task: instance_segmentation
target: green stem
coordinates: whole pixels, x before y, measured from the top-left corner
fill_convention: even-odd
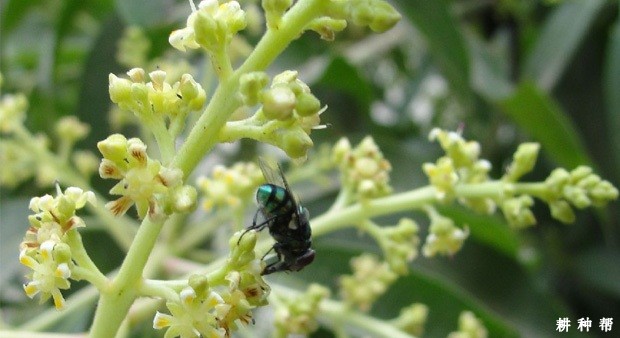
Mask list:
[[[182,170],[186,178],[193,170],[206,153],[211,150],[218,141],[218,134],[232,113],[241,103],[237,95],[240,76],[249,72],[265,70],[287,46],[300,35],[311,21],[320,15],[329,2],[324,0],[307,0],[297,2],[283,17],[282,24],[278,30],[268,30],[257,45],[253,52],[240,67],[227,78],[222,80],[215,92],[208,106],[191,131],[186,141],[180,149],[174,161],[174,165]]]
[[[71,249],[72,258],[78,265],[81,270],[80,275],[94,285],[99,289],[103,289],[108,282],[107,277],[102,273],[100,271],[91,259],[85,249],[80,235],[78,231],[75,229],[68,232],[67,235],[68,243]]]
[[[175,154],[175,142],[173,134],[167,129],[164,122],[161,118],[152,116],[148,119],[143,119],[143,120],[153,134],[156,140],[159,150],[161,157],[162,163],[165,165],[169,164],[173,158]]]
[[[344,325],[351,328],[355,328],[355,332],[362,331],[370,336],[378,338],[415,338],[415,336],[406,333],[394,327],[384,320],[378,319],[351,309],[341,302],[329,299],[323,299],[318,307],[320,307],[318,320],[332,325],[336,323],[339,325]],[[273,292],[284,295],[288,298],[300,297],[300,292],[284,286],[276,284],[271,285]]]
[[[123,320],[124,320],[131,305],[138,294],[138,288],[141,281],[143,270],[152,251],[158,236],[166,219],[151,220],[150,216],[147,216],[142,223],[130,248],[119,270],[118,274],[109,287],[101,290],[101,294],[94,320],[90,333],[90,337],[103,338],[114,337]]]

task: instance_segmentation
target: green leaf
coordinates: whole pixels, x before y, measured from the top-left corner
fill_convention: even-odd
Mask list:
[[[540,143],[550,158],[559,165],[571,169],[579,165],[591,165],[592,162],[584,147],[576,129],[572,122],[554,100],[534,85],[526,82],[519,86],[513,96],[500,102],[500,106],[506,114],[510,116],[519,126],[535,140]]]
[[[410,20],[425,37],[432,54],[437,60],[437,64],[444,75],[465,106],[469,106],[473,99],[470,84],[470,62],[466,43],[460,30],[458,21],[451,14],[449,1],[443,0],[395,0],[401,13]]]
[[[136,0],[116,0],[117,11],[124,20],[127,25],[135,25],[143,27],[149,27],[162,25],[162,23],[170,22],[173,5],[173,1],[169,0],[152,0],[148,1]],[[191,11],[189,4],[185,3],[187,6],[187,15],[189,15]]]
[[[613,298],[620,299],[620,263],[620,251],[616,250],[610,250],[598,247],[587,252],[580,254],[575,260],[574,265],[575,275],[584,283],[588,285],[583,288],[591,288],[613,295]]]
[[[523,74],[526,79],[534,81],[541,88],[548,90],[553,89],[585,36],[592,22],[606,2],[602,0],[588,0],[586,1],[564,1],[547,20],[533,49],[526,59]]]
[[[609,154],[612,160],[614,170],[608,170],[611,172],[615,172],[617,180],[620,180],[620,175],[618,171],[620,167],[620,95],[618,95],[620,88],[620,21],[617,20],[609,37],[609,47],[607,51],[605,70],[604,89],[604,93],[607,106],[607,125],[608,135],[610,135],[611,153]]]

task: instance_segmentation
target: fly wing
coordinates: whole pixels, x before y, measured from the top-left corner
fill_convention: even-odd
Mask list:
[[[278,164],[276,170],[276,165],[272,162],[265,159],[259,156],[258,163],[260,168],[267,182],[278,186],[288,188],[283,178],[282,172],[280,167]]]
[[[298,208],[298,203],[296,197],[292,192],[285,177],[282,169],[279,163],[274,163],[263,158],[259,156],[258,163],[260,168],[267,182],[281,187],[284,187],[292,199],[295,206],[296,212]]]

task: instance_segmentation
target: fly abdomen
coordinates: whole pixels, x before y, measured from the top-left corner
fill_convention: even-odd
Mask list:
[[[281,215],[290,213],[293,207],[293,201],[287,190],[279,186],[272,184],[262,184],[257,191],[256,198],[264,213],[271,215]]]

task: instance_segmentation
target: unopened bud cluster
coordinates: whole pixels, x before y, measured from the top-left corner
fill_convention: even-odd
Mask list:
[[[455,185],[462,183],[480,183],[489,180],[488,174],[491,169],[491,164],[487,160],[479,158],[480,152],[480,144],[474,141],[465,141],[460,134],[437,129],[433,129],[428,136],[431,141],[437,140],[445,152],[445,156],[441,157],[434,163],[425,163],[422,168],[428,177],[430,182],[436,188],[436,198],[443,202],[448,202],[455,198]],[[495,210],[495,205],[492,199],[486,198],[469,198],[467,199],[460,199],[462,203],[480,212],[491,213]]]
[[[41,153],[51,153],[52,144],[49,138],[42,134],[34,135],[30,134],[23,124],[25,120],[28,103],[26,96],[21,94],[16,95],[3,95],[0,99],[0,133],[2,137],[0,144],[0,185],[10,187],[14,187],[30,178],[35,177],[38,186],[45,187],[53,185],[60,175],[59,170],[59,165],[68,164],[75,166],[84,177],[90,176],[94,171],[93,163],[94,155],[88,151],[72,152],[76,143],[86,137],[91,127],[72,116],[62,117],[55,123],[54,128],[57,143],[55,147],[60,163],[53,163],[41,160]]]
[[[30,226],[20,246],[20,262],[33,271],[26,276],[30,281],[23,286],[27,295],[32,298],[40,293],[42,303],[52,297],[57,310],[64,306],[64,299],[60,291],[70,287],[69,279],[72,275],[74,264],[71,258],[71,250],[67,242],[67,233],[85,225],[83,219],[76,215],[76,211],[82,208],[88,203],[95,203],[95,197],[93,192],[84,192],[81,188],[71,187],[62,192],[58,187],[58,194],[55,198],[49,195],[33,198],[30,203],[30,209],[35,213],[28,217]]]
[[[420,303],[415,303],[402,309],[401,310],[399,316],[391,320],[390,323],[394,326],[400,329],[405,332],[415,336],[422,336],[424,330],[424,326],[426,322],[428,315],[429,310],[427,305]]]
[[[337,142],[334,147],[332,152],[334,162],[338,164],[342,177],[342,184],[346,189],[350,189],[358,200],[363,200],[380,197],[390,194],[392,189],[389,183],[389,173],[391,170],[391,165],[384,157],[382,153],[372,138],[368,136],[361,141],[357,147],[352,148],[348,139],[344,138]]]
[[[100,176],[105,179],[116,179],[120,181],[109,192],[114,195],[122,195],[117,200],[107,203],[106,207],[116,215],[123,215],[131,206],[135,204],[139,217],[143,218],[147,215],[147,211],[153,214],[170,214],[174,212],[186,212],[192,209],[195,204],[197,192],[192,186],[183,185],[183,174],[181,170],[162,166],[160,162],[149,157],[146,151],[146,145],[140,140],[136,138],[126,139],[123,135],[115,134],[96,144],[103,156],[99,169]]]
[[[379,261],[373,254],[364,254],[351,260],[351,266],[353,270],[353,275],[347,275],[341,276],[339,280],[341,297],[347,304],[358,307],[361,311],[368,311],[377,298],[384,294],[390,285],[397,279],[398,275],[392,271],[387,263]]]
[[[182,51],[186,51],[186,49],[197,49],[201,47],[211,52],[215,52],[219,50],[223,50],[229,45],[236,33],[244,29],[247,24],[245,14],[237,1],[230,1],[219,4],[217,0],[203,0],[198,4],[198,9],[194,11],[189,15],[185,28],[173,31],[170,35],[169,40],[170,44],[175,48]]]
[[[466,311],[461,313],[459,317],[458,324],[458,331],[452,332],[446,337],[450,338],[486,338],[488,335],[487,330],[484,326],[480,319],[476,318],[472,312]]]
[[[256,241],[256,232],[248,232],[240,240],[241,232],[237,232],[230,240],[231,254],[225,266],[215,274],[224,275],[224,279],[213,280],[203,275],[195,275],[189,278],[188,286],[180,291],[177,299],[168,301],[166,305],[171,314],[157,312],[153,321],[153,328],[158,329],[167,328],[166,337],[230,337],[231,333],[239,329],[239,325],[246,325],[252,321],[252,310],[257,307],[266,305],[270,289],[261,277],[262,265],[261,260],[256,258],[254,252]]]
[[[168,78],[166,72],[162,70],[154,70],[147,75],[142,68],[134,68],[127,72],[129,78],[120,78],[113,74],[109,74],[109,92],[111,100],[118,105],[121,109],[133,112],[147,127],[166,119],[171,120],[177,117],[184,118],[189,112],[201,109],[206,100],[206,93],[200,84],[196,82],[190,74],[183,74],[179,80],[173,83],[167,82]]]
[[[373,32],[383,32],[391,28],[400,20],[401,16],[387,1],[381,0],[351,0],[349,1],[331,1],[328,10],[329,17],[335,20],[345,20],[359,26],[368,26]]]
[[[237,133],[243,135],[240,137],[249,137],[278,146],[292,158],[305,158],[309,149],[313,146],[313,141],[309,136],[312,130],[324,127],[320,123],[320,114],[325,110],[321,108],[319,100],[312,94],[309,87],[297,77],[297,71],[286,71],[274,77],[270,87],[266,88],[269,78],[264,72],[254,72],[243,75],[240,80],[240,95],[243,105],[248,108],[257,105],[261,105],[254,115],[245,120],[228,122],[222,136],[226,140],[238,138]]]
[[[463,229],[457,227],[452,219],[443,216],[430,206],[426,210],[431,222],[429,228],[429,232],[422,250],[425,257],[432,257],[438,254],[451,256],[460,250],[469,235],[469,232],[467,228]]]
[[[378,243],[382,249],[386,261],[389,265],[391,270],[401,275],[408,273],[408,263],[417,257],[420,240],[418,235],[419,231],[418,225],[412,219],[404,218],[399,221],[397,225],[389,227],[382,227],[379,232]]]
[[[548,193],[543,197],[549,204],[551,211],[551,215],[555,218],[565,223],[570,223],[574,222],[575,218],[571,205],[579,209],[583,209],[592,206],[600,207],[606,205],[609,201],[617,199],[619,194],[618,189],[613,186],[609,181],[604,180],[599,176],[593,173],[591,168],[584,166],[580,166],[569,172],[561,168],[554,170],[545,181],[545,185],[547,189]]]
[[[318,329],[318,322],[316,318],[320,313],[320,304],[322,300],[329,297],[330,293],[329,289],[318,284],[311,284],[305,293],[293,298],[285,297],[281,297],[274,315],[274,324],[277,337],[287,337],[292,334],[295,335],[309,335]]]
[[[257,186],[264,181],[263,175],[257,165],[253,162],[238,162],[229,168],[217,164],[213,169],[211,177],[202,176],[198,178],[197,183],[198,187],[204,195],[203,206],[205,210],[210,211],[214,208],[224,208],[226,207],[234,209],[243,208],[246,204],[253,196]]]

